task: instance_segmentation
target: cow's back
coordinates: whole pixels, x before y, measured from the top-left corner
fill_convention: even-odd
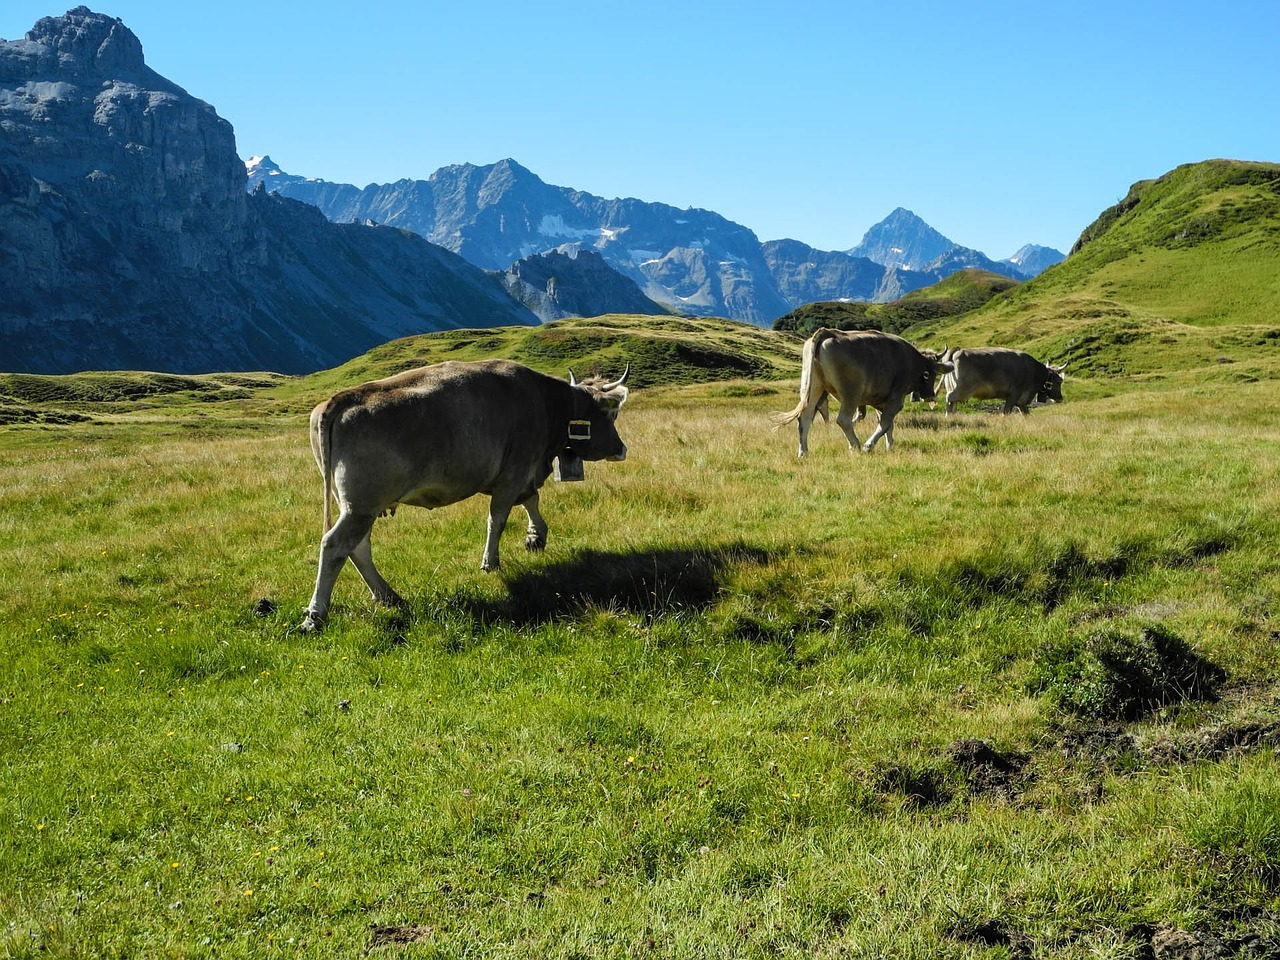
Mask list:
[[[525,469],[540,458],[548,430],[547,390],[568,386],[505,359],[467,363],[452,361],[411,370],[342,391],[318,407],[312,423],[312,446],[319,450],[326,430],[330,465],[342,497],[380,510],[399,501],[428,507],[441,506],[481,493],[489,493],[506,478],[513,462]]]
[[[868,405],[881,409],[886,403],[896,403],[913,390],[922,377],[925,367],[924,358],[914,346],[896,335],[874,331],[859,331],[853,332],[826,330],[814,335],[826,333],[816,344],[817,359],[829,388],[843,404]]]

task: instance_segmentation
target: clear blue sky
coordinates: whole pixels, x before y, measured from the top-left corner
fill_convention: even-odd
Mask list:
[[[754,230],[762,240],[790,237],[824,250],[845,250],[897,206],[907,207],[955,241],[1002,259],[1028,241],[1067,250],[1083,228],[1138,180],[1159,176],[1178,165],[1218,157],[1280,162],[1280,0],[1043,3],[975,2],[860,3],[855,0],[665,0],[544,3],[503,0],[371,0],[365,3],[281,0],[94,0],[91,9],[122,19],[140,38],[150,67],[210,104],[234,126],[241,158],[267,153],[288,172],[361,185],[428,176],[442,165],[515,159],[547,182],[596,194],[708,208]],[[64,13],[71,1],[5,0],[0,6],[0,37],[20,39],[39,17]]]

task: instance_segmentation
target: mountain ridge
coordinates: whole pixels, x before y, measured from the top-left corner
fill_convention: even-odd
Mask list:
[[[511,262],[548,249],[594,249],[617,271],[635,281],[647,297],[673,310],[697,316],[720,315],[764,326],[806,301],[840,299],[887,301],[936,282],[959,269],[978,268],[1025,280],[1031,273],[1011,261],[993,261],[980,252],[954,244],[902,207],[882,223],[880,242],[863,244],[886,262],[844,251],[819,251],[794,239],[761,242],[751,229],[700,207],[683,209],[631,198],[607,200],[579,190],[547,184],[510,157],[487,166],[457,164],[441,167],[424,180],[403,180],[361,188],[287,174],[266,155],[245,161],[250,182],[318,206],[334,221],[368,217],[411,229],[488,270],[504,270]],[[929,243],[919,248],[908,267],[890,255],[893,237],[927,230]]]

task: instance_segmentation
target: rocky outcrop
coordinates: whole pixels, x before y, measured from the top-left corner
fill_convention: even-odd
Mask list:
[[[181,372],[260,369],[299,373],[337,364],[391,337],[441,328],[536,322],[536,317],[510,299],[495,278],[415,235],[391,228],[331,223],[308,206],[265,193],[249,194],[231,126],[212,107],[146,67],[140,40],[120,21],[78,6],[63,16],[41,19],[23,40],[0,43],[0,356],[0,367],[12,371],[59,373],[83,369],[139,368]]]

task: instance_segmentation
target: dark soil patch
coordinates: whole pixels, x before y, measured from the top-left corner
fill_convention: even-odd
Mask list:
[[[976,921],[959,921],[951,929],[950,936],[960,942],[977,944],[988,947],[1003,947],[1008,951],[1008,955],[1016,960],[1033,956],[1034,942],[1026,933],[999,920],[989,918]]]
[[[1033,779],[1024,771],[1030,758],[1020,754],[1008,754],[997,751],[988,743],[982,740],[971,739],[955,741],[947,749],[948,759],[962,771],[970,795],[994,793],[1013,795],[1021,791]]]
[[[1229,723],[1216,728],[1199,730],[1189,735],[1153,744],[1146,752],[1146,756],[1157,762],[1188,762],[1202,760],[1216,760],[1235,752],[1248,752],[1263,748],[1280,748],[1280,721]]]
[[[954,795],[954,790],[939,771],[927,768],[917,769],[893,764],[884,770],[879,777],[876,786],[880,792],[902,795],[908,805],[914,808],[940,807],[950,802]]]
[[[434,926],[425,924],[404,924],[400,925],[372,925],[369,949],[395,944],[427,943],[433,940],[436,931]]]
[[[1223,940],[1209,933],[1182,930],[1162,924],[1140,924],[1127,931],[1127,937],[1137,948],[1136,956],[1145,960],[1215,960],[1221,958],[1239,956],[1238,950],[1230,947]]]

